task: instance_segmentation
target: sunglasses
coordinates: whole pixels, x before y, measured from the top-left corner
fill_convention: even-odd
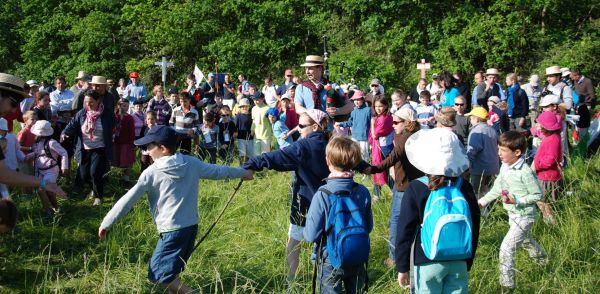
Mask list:
[[[286,77],[292,77],[292,75],[286,75]]]
[[[401,123],[402,123],[406,122],[403,120],[399,120],[401,121],[393,121],[393,125],[397,125]]]
[[[307,125],[299,124],[298,123],[298,127],[301,129],[303,129],[310,126],[314,125],[314,123],[312,124]]]
[[[371,85],[371,87],[378,87],[378,85]]]
[[[464,103],[460,104],[462,103],[456,103],[453,105],[458,106],[464,106],[465,104]]]

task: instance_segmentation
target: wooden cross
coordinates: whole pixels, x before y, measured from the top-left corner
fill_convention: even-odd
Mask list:
[[[426,71],[430,69],[431,68],[431,64],[424,59],[421,59],[421,62],[417,64],[417,69],[421,70],[421,77],[422,79],[426,79]]]
[[[168,62],[166,57],[164,56],[163,56],[161,61],[158,61],[154,63],[156,65],[161,67],[162,71],[162,76],[163,88],[164,88],[166,84],[167,68],[170,67],[174,67],[174,63],[170,62]]]

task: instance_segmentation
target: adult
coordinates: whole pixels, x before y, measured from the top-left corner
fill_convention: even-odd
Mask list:
[[[324,88],[327,82],[323,78],[323,67],[324,61],[321,56],[313,55],[308,55],[301,66],[305,68],[305,73],[308,79],[297,86],[294,99],[295,106],[297,114],[301,114],[311,109],[316,109],[327,112],[332,117],[350,114],[354,107],[354,104],[348,99],[344,100],[344,105],[340,107],[327,107],[326,100],[327,92]],[[342,96],[341,89],[338,95]]]
[[[369,107],[373,107],[374,102],[380,98],[381,97],[385,97],[383,91],[383,89],[381,83],[379,79],[373,79],[370,84],[370,88],[368,93],[366,96],[366,102]]]
[[[217,93],[217,89],[216,88],[218,81],[215,80],[215,76],[214,73],[209,73],[205,82],[200,85],[201,89],[203,93],[202,94],[201,106],[199,106],[203,108],[206,107],[208,112],[210,110],[211,106],[215,104],[215,96]]]
[[[124,78],[120,78],[118,82],[118,85],[116,89],[117,93],[118,93],[118,97],[117,97],[119,100],[123,98],[127,98],[127,93],[126,91],[127,85]]]
[[[277,104],[279,100],[279,96],[277,92],[278,87],[273,83],[273,81],[271,77],[266,77],[264,80],[264,84],[261,90],[263,94],[265,99],[265,103],[270,107],[276,107]]]
[[[98,206],[102,203],[104,195],[105,175],[109,169],[109,163],[113,156],[112,143],[113,139],[112,134],[115,119],[114,112],[114,102],[102,100],[108,96],[102,96],[96,89],[89,89],[84,91],[84,108],[78,111],[76,115],[62,132],[61,141],[71,137],[78,139],[77,149],[77,153],[80,157],[77,177],[74,182],[73,192],[77,195],[81,195],[85,183],[90,183],[92,187],[92,194],[94,198],[93,206]],[[96,78],[96,82],[101,81]],[[106,92],[107,95],[113,96]]]
[[[277,91],[277,95],[281,97],[283,95],[288,92],[288,90],[296,84],[293,81],[293,73],[292,69],[288,68],[287,68],[284,73],[284,83],[278,86]]]
[[[39,83],[35,80],[29,80],[26,82],[26,86],[29,86],[28,97],[25,98],[20,104],[21,113],[25,113],[25,112],[30,110],[33,106],[37,92],[39,92]]]
[[[546,68],[545,72],[548,83],[542,92],[550,92],[555,95],[559,97],[559,101],[564,104],[566,110],[570,110],[573,106],[573,100],[572,91],[570,87],[565,83],[561,81],[562,73],[559,66],[553,66]]]
[[[462,139],[463,146],[467,146],[467,140],[469,132],[470,126],[469,118],[465,116],[466,110],[466,103],[467,99],[462,96],[456,96],[454,103],[454,107],[453,107],[456,112],[456,116],[455,117],[456,123],[453,127],[454,132],[456,133],[458,137]]]
[[[75,97],[74,93],[71,90],[67,89],[67,84],[64,76],[60,76],[55,79],[55,84],[56,90],[50,93],[50,106],[53,116],[57,114],[59,110],[64,110],[72,108],[72,104]]]
[[[471,91],[470,93],[471,84],[463,79],[463,75],[460,73],[454,73],[453,76],[455,79],[455,86],[458,90],[460,94],[460,96],[462,96],[466,99],[465,102],[467,103],[467,107],[465,108],[467,111],[471,109]],[[452,105],[449,106],[452,107]]]
[[[50,83],[46,80],[42,80],[41,84],[40,85],[40,91],[44,91],[50,93],[54,91],[55,89],[55,87],[49,84]]]
[[[133,71],[129,74],[130,82],[126,87],[125,91],[126,97],[130,102],[132,106],[134,101],[139,100],[145,101],[148,94],[147,88],[144,84],[140,82],[140,76],[138,72]]]
[[[75,79],[75,83],[70,89],[74,94],[75,97],[79,95],[80,92],[88,88],[88,83],[90,79],[89,75],[84,71],[79,71],[77,76]]]
[[[120,101],[122,99],[119,94],[119,92],[118,92],[113,79],[107,79],[107,89],[110,94],[114,97],[116,101]]]
[[[242,98],[241,96],[244,95],[249,95],[249,88],[250,84],[244,74],[239,74],[238,77],[239,84],[238,87],[238,100]]]
[[[471,97],[471,106],[473,107],[478,106],[477,102],[478,86],[479,84],[483,82],[484,78],[485,72],[481,71],[477,71],[474,76],[474,86]],[[484,106],[486,105],[481,105]]]
[[[408,287],[410,283],[410,277],[409,273],[411,257],[414,262],[415,279],[414,284],[416,293],[468,293],[468,272],[473,263],[479,240],[480,212],[473,188],[467,181],[462,179],[462,174],[469,168],[469,161],[456,136],[446,130],[438,128],[430,130],[422,130],[411,136],[405,143],[406,154],[409,162],[422,172],[427,175],[427,184],[420,180],[412,180],[405,191],[401,207],[397,233],[395,257],[398,274],[398,281],[401,287]],[[431,192],[448,185],[458,186],[468,204],[471,216],[471,237],[472,255],[462,260],[440,261],[432,261],[426,257],[421,242],[421,225],[425,217],[425,207]],[[414,254],[411,255],[411,248],[414,248]]]
[[[0,183],[10,186],[21,187],[39,188],[63,197],[67,195],[56,183],[46,183],[44,179],[39,179],[33,176],[23,174],[12,170],[7,167],[5,163],[5,155],[0,147]],[[22,79],[12,75],[4,73],[0,73],[0,117],[4,117],[6,114],[14,112],[22,101],[28,94],[24,91],[24,83]]]
[[[526,127],[526,117],[528,116],[529,106],[529,100],[526,92],[522,90],[515,73],[509,73],[506,78],[507,92],[507,96],[509,123],[509,129],[512,130],[523,131]]]
[[[596,103],[596,96],[593,84],[591,80],[583,75],[579,69],[576,69],[571,72],[570,77],[573,81],[575,90],[579,97],[579,103],[585,103],[590,111],[593,110]]]
[[[405,150],[405,144],[409,137],[420,129],[420,125],[416,120],[416,112],[411,108],[402,108],[393,113],[393,122],[395,134],[394,141],[394,148],[388,156],[376,166],[369,166],[361,172],[367,174],[381,173],[393,166],[394,176],[394,185],[392,191],[392,201],[389,225],[389,238],[388,251],[389,257],[383,262],[390,268],[394,266],[396,258],[395,253],[396,239],[402,201],[404,193],[409,184],[409,182],[425,175],[409,162]],[[360,170],[362,165],[367,164],[364,162],[356,169]]]
[[[32,111],[36,114],[37,120],[43,120],[52,121],[52,113],[50,109],[50,94],[44,91],[40,91],[35,94],[36,96],[32,107]]]
[[[89,84],[91,89],[95,90],[103,101],[104,108],[111,113],[113,113],[118,99],[111,94],[107,89],[108,85],[106,78],[103,76],[93,76]],[[78,111],[84,108],[84,94],[86,91],[80,93],[76,99],[73,104],[73,110]]]
[[[418,104],[419,102],[420,93],[424,90],[426,90],[427,83],[426,79],[422,78],[421,78],[418,83],[418,84],[410,93],[410,100]]]
[[[436,123],[436,128],[441,128],[446,129],[454,133],[458,138],[461,143],[466,140],[462,135],[457,133],[454,129],[456,125],[456,110],[452,107],[442,107],[439,112],[435,115]],[[466,145],[460,145],[464,147]]]
[[[229,106],[231,110],[232,108],[233,110],[233,106],[235,103],[235,96],[236,86],[231,79],[231,78],[230,74],[226,74],[224,77],[223,90],[223,100],[224,104]]]
[[[531,125],[534,125],[538,114],[539,101],[541,96],[542,91],[542,87],[540,85],[540,79],[538,75],[534,74],[529,77],[529,82],[522,87],[528,97],[529,103],[529,116]]]
[[[477,88],[477,105],[482,106],[487,105],[487,100],[492,96],[502,97],[504,95],[503,91],[501,87],[498,83],[499,71],[494,68],[490,68],[486,70],[485,76],[485,80],[478,84]],[[500,100],[505,100],[504,98]]]
[[[454,100],[456,97],[461,95],[456,85],[458,82],[448,71],[444,71],[441,76],[441,83],[442,89],[440,97],[441,107],[454,107]]]

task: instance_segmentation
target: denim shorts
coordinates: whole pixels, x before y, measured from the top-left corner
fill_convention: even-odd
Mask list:
[[[156,247],[150,261],[148,273],[148,278],[151,282],[163,284],[169,284],[183,271],[188,259],[191,255],[198,229],[198,225],[193,225],[175,231],[160,233]]]

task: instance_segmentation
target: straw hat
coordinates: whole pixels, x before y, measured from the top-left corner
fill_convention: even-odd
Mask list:
[[[37,136],[43,137],[50,136],[54,133],[54,131],[52,127],[50,122],[45,120],[38,120],[34,125],[31,130],[31,133]]]
[[[551,75],[562,74],[561,70],[559,66],[552,66],[545,69],[546,76]]]
[[[488,68],[490,69],[487,69],[485,74],[486,76],[489,75],[494,75],[498,76],[499,75],[499,71],[497,69],[493,68]]]
[[[323,57],[316,55],[309,55],[305,58],[305,62],[299,66],[303,67],[320,66],[322,66],[324,65],[324,61]]]
[[[441,175],[449,177],[458,177],[469,168],[469,161],[465,151],[462,147],[462,144],[458,138],[452,131],[442,128],[435,128],[421,130],[409,137],[405,145],[405,149],[408,160],[412,164],[418,169],[428,175]]]
[[[89,80],[89,75],[84,71],[79,71],[77,77],[74,79],[77,81],[82,79]]]
[[[93,76],[91,81],[90,84],[103,85],[107,85],[107,81],[105,77],[103,76]]]
[[[19,98],[17,102],[19,102],[29,94],[24,92],[24,81],[16,76],[4,73],[0,73],[0,89],[8,91],[19,95],[15,98]]]
[[[488,116],[488,112],[485,108],[481,107],[475,107],[468,113],[464,115],[467,116],[475,116],[485,120],[487,120]]]

